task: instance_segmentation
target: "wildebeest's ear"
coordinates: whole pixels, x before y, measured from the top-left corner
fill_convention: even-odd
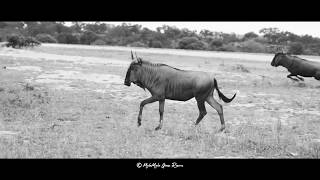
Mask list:
[[[133,54],[131,49],[131,57],[133,61],[134,59]]]

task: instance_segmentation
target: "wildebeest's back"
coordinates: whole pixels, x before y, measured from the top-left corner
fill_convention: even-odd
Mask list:
[[[291,73],[297,73],[302,76],[308,77],[312,76],[318,71],[320,71],[320,63],[315,62],[311,61],[309,61],[302,59],[295,59],[294,62],[293,66],[288,69]]]

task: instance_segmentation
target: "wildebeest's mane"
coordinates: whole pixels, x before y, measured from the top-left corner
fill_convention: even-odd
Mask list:
[[[167,64],[159,63],[154,63],[144,60],[141,59],[142,64],[148,65],[154,67],[159,67],[164,66],[172,68],[176,70],[183,71],[185,71],[168,65]]]
[[[292,58],[301,60],[306,61],[307,61],[307,60],[294,55],[286,54],[284,54]]]
[[[276,53],[275,57],[273,58],[275,58],[280,55],[282,55],[287,56],[291,58],[300,60],[307,61],[307,60],[294,55],[292,55],[288,53],[278,52],[280,53]]]

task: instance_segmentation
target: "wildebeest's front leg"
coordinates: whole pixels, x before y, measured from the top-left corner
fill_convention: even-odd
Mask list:
[[[300,81],[297,79],[292,78],[292,76],[294,76],[298,77],[296,75],[290,74],[286,76],[288,77],[286,78],[289,78],[295,81]]]
[[[144,100],[140,103],[140,109],[138,117],[138,122],[137,122],[138,124],[138,128],[141,124],[141,120],[143,108],[146,104],[152,103],[158,100],[158,99],[152,96],[152,97],[149,98]]]
[[[163,121],[163,117],[164,109],[165,100],[163,99],[164,100],[159,100],[159,112],[160,116],[159,125],[154,129],[157,130],[158,130],[162,128]]]

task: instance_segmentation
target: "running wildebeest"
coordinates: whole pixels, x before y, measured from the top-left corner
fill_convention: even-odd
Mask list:
[[[280,52],[282,53],[276,53],[271,63],[271,65],[276,67],[280,65],[281,66],[286,67],[290,73],[287,77],[295,81],[299,81],[298,79],[303,81],[305,80],[301,77],[298,77],[298,75],[305,77],[313,77],[318,80],[320,80],[320,63],[315,62],[306,60],[298,57],[296,56],[292,56],[288,54],[284,53]],[[294,76],[298,78],[296,79],[291,77]]]
[[[152,96],[144,100],[140,104],[140,109],[138,117],[138,125],[140,127],[143,107],[147,104],[159,101],[159,108],[160,120],[158,125],[155,130],[158,130],[162,128],[163,115],[165,99],[181,101],[186,101],[195,97],[200,112],[195,124],[196,126],[203,118],[207,114],[205,106],[205,101],[218,112],[220,119],[221,127],[219,131],[223,131],[225,129],[225,125],[222,106],[213,97],[213,91],[216,89],[220,98],[225,102],[229,103],[236,97],[236,92],[231,99],[230,99],[223,95],[221,91],[218,89],[218,85],[216,79],[206,72],[181,70],[165,64],[157,64],[146,61],[136,56],[135,60],[131,51],[132,61],[127,71],[124,83],[124,85],[129,86],[133,83],[144,89],[148,89]]]

